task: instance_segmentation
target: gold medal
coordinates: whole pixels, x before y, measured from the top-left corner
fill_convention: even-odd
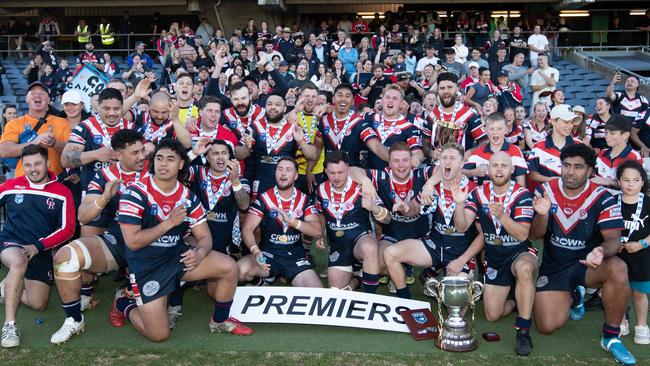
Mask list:
[[[339,238],[344,236],[344,232],[343,230],[339,230],[335,232],[336,237],[340,237]]]
[[[278,239],[279,239],[279,241],[283,243],[287,243],[288,242],[288,238],[287,235],[280,235]]]
[[[503,244],[503,240],[499,237],[497,238],[496,238],[494,242],[496,246],[497,245],[501,245]]]
[[[216,213],[212,211],[208,211],[206,215],[208,221],[216,221],[216,217],[217,217]]]
[[[451,235],[453,233],[453,229],[451,227],[447,227],[445,230],[445,234],[447,235]]]
[[[267,163],[271,163],[273,162],[273,158],[270,156],[264,156],[262,159],[263,162]]]

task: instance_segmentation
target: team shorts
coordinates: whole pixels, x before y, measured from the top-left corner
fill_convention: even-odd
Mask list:
[[[449,262],[457,258],[457,255],[451,255],[447,252],[440,246],[436,245],[431,239],[428,235],[427,237],[420,239],[424,247],[425,247],[431,258],[432,264],[431,268],[432,268],[436,271],[445,269]],[[471,259],[469,262],[465,263],[461,272],[468,274],[475,269],[476,263],[474,259]]]
[[[115,232],[109,232],[107,231],[102,234],[98,235],[98,237],[104,244],[113,257],[119,269],[120,268],[126,268],[127,264],[125,256],[125,251],[126,245],[122,234]]]
[[[24,278],[28,280],[33,280],[45,283],[46,285],[50,286],[54,283],[53,268],[53,262],[51,250],[48,250],[37,253],[28,263]],[[0,233],[0,253],[5,249],[15,247],[21,249],[25,244],[21,241],[6,233]]]
[[[565,267],[558,271],[551,272],[547,270],[546,271],[542,265],[536,284],[536,288],[537,292],[548,291],[564,291],[571,292],[579,285],[584,286],[587,267],[579,262],[574,263]]]
[[[519,251],[500,261],[492,259],[487,261],[487,265],[486,272],[484,276],[484,283],[487,284],[499,286],[511,286],[516,283],[516,279],[513,273],[513,269],[512,267],[515,261],[524,253],[530,253],[537,257],[537,250],[533,247],[522,246],[522,247]]]
[[[170,294],[178,288],[185,273],[185,267],[181,260],[181,254],[190,249],[190,246],[184,244],[184,248],[180,250],[174,255],[167,259],[167,261],[147,271],[130,274],[130,280],[132,288],[137,287],[133,291],[136,302],[139,306],[145,304]]]
[[[274,255],[273,253],[263,252],[263,254],[266,259],[266,263],[271,265],[269,277],[282,277],[286,279],[290,282],[298,275],[304,271],[312,269],[312,267],[308,259],[303,257],[289,257],[278,255]]]
[[[357,242],[362,236],[367,234],[374,235],[371,230],[344,230],[344,237],[338,238],[334,235],[329,236],[329,246],[328,267],[347,267],[352,266],[357,262],[354,256],[353,252]]]

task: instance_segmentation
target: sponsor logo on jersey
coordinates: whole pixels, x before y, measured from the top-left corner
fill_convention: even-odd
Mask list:
[[[553,235],[551,237],[551,244],[557,247],[572,250],[581,250],[586,248],[586,242],[583,240],[560,237]]]

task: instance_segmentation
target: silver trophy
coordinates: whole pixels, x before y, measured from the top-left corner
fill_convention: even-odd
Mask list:
[[[441,327],[440,335],[436,342],[436,346],[443,350],[455,352],[464,352],[471,351],[477,348],[477,341],[473,336],[472,327],[466,321],[461,313],[468,304],[473,310],[474,300],[479,298],[483,290],[483,285],[479,282],[472,282],[467,277],[452,276],[448,276],[439,281],[436,289]],[[448,317],[443,320],[440,302],[446,306],[448,310]],[[426,287],[429,288],[429,280]]]

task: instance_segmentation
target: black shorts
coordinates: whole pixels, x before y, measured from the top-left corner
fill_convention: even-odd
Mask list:
[[[344,236],[340,238],[335,237],[335,235],[331,235],[327,238],[330,240],[329,245],[328,267],[333,267],[337,266],[344,267],[352,266],[356,261],[353,252],[357,242],[362,236],[367,234],[374,235],[371,231],[361,231],[357,233],[351,233],[352,230],[346,230]]]
[[[54,283],[53,268],[53,260],[51,250],[50,250],[40,252],[31,259],[28,263],[24,278],[28,280],[33,280],[45,283],[46,285],[50,286]],[[0,253],[5,249],[15,247],[21,249],[23,245],[27,245],[5,233],[0,233]]]
[[[537,257],[537,250],[533,247],[522,246],[521,250],[500,261],[494,260],[488,260],[486,272],[484,276],[484,283],[487,284],[501,286],[511,286],[516,283],[516,280],[512,270],[513,263],[524,253],[531,253]]]
[[[266,263],[271,265],[269,277],[282,277],[286,279],[290,282],[298,275],[304,271],[312,269],[312,266],[307,258],[293,258],[285,257],[266,252],[262,252],[266,259]]]
[[[177,289],[185,273],[185,268],[184,264],[180,262],[181,258],[180,254],[192,248],[186,245],[185,248],[181,250],[175,255],[168,258],[166,262],[148,271],[130,274],[130,280],[132,288],[135,286],[137,289],[133,289],[135,300],[137,305],[143,305],[159,298],[170,294]]]
[[[104,244],[110,252],[117,264],[119,268],[126,268],[127,264],[125,256],[125,249],[126,245],[123,238],[122,234],[115,233],[111,233],[107,231],[102,234],[98,235],[98,237]]]
[[[431,258],[432,264],[431,268],[432,268],[436,271],[443,269],[445,269],[449,262],[459,257],[455,255],[450,255],[443,249],[432,241],[430,237],[426,237],[421,239],[420,240],[425,247]],[[468,274],[475,269],[476,265],[475,259],[471,259],[469,262],[465,263],[461,272]]]
[[[315,197],[315,193],[317,189],[317,186],[321,184],[324,180],[324,173],[314,174],[316,180],[315,185],[312,187],[314,192],[310,195],[307,185],[306,175],[304,174],[299,175],[295,183],[295,187],[302,192],[313,198]]]
[[[650,247],[633,253],[629,253],[626,251],[619,252],[619,257],[627,264],[629,281],[632,282],[646,282],[650,281]]]
[[[553,272],[545,271],[543,267],[540,270],[539,276],[537,280],[536,287],[537,292],[548,291],[564,291],[571,292],[579,285],[584,286],[587,267],[579,262],[575,262],[575,263],[564,268],[558,271]]]

